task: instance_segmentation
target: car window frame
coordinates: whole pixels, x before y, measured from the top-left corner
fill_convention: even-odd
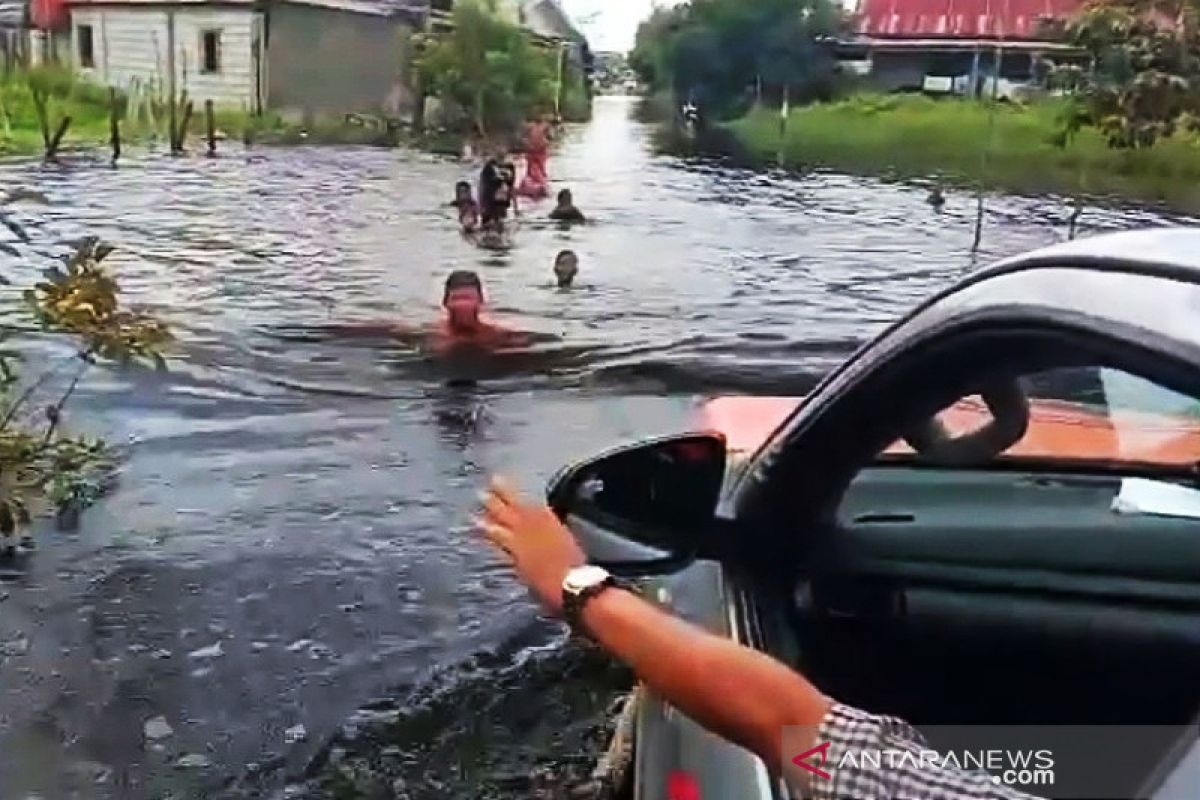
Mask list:
[[[1066,335],[1078,335],[1115,348],[1140,348],[1140,363],[1112,365],[1179,390],[1179,381],[1158,378],[1148,364],[1164,359],[1186,368],[1185,386],[1200,385],[1200,284],[1176,272],[1065,261],[993,270],[972,277],[926,301],[855,352],[847,361],[827,375],[747,460],[744,468],[729,481],[717,514],[737,520],[753,515],[764,489],[789,447],[806,435],[813,422],[880,372],[920,356],[920,349],[975,330],[1059,329]],[[1160,314],[1147,316],[1148,307],[1159,308]],[[1138,297],[1139,303],[1126,302],[1127,297]],[[1170,377],[1179,378],[1177,368]],[[1184,391],[1196,395],[1194,387]]]

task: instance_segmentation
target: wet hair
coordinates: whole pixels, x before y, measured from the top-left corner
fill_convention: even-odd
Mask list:
[[[447,301],[451,292],[457,289],[468,288],[473,288],[477,290],[482,301],[483,295],[483,290],[482,283],[477,273],[467,270],[456,270],[450,274],[446,280],[444,289],[443,304]]]
[[[555,267],[569,258],[577,263],[578,263],[578,256],[573,250],[565,249],[558,253],[555,259]]]
[[[562,189],[557,196],[557,200],[560,205],[569,202],[573,202],[573,192],[569,189]],[[567,253],[571,251],[563,251]]]
[[[472,185],[467,181],[458,181],[455,186],[455,191],[456,195],[464,190],[468,193],[472,191]]]

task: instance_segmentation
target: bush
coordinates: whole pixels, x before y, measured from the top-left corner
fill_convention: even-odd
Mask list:
[[[114,475],[114,455],[102,440],[64,434],[60,427],[63,411],[85,371],[100,359],[122,364],[145,362],[165,370],[161,349],[172,339],[166,326],[156,318],[121,308],[118,284],[101,264],[113,249],[91,237],[79,243],[62,265],[46,270],[43,281],[24,293],[26,309],[45,330],[70,335],[78,344],[73,360],[76,365],[64,391],[53,401],[45,404],[41,396],[64,365],[52,365],[30,379],[21,377],[18,366],[23,354],[13,345],[20,328],[7,327],[0,336],[0,426],[0,558],[10,558],[16,553],[15,534],[31,523],[41,510],[56,514],[62,524],[70,524],[81,510],[96,500]],[[22,228],[0,211],[0,221],[20,237],[27,238]]]
[[[1069,101],[1051,100],[1024,105],[960,99],[935,99],[918,95],[858,95],[843,101],[794,109],[788,120],[786,138],[782,140],[779,111],[759,110],[728,126],[747,151],[760,158],[773,159],[781,153],[790,166],[820,166],[901,177],[931,177],[964,183],[982,181],[987,185],[1010,190],[1122,195],[1164,201],[1185,209],[1200,208],[1200,195],[1194,187],[1200,178],[1200,151],[1192,134],[1179,133],[1148,148],[1131,151],[1112,150],[1100,132],[1084,127],[1068,145],[1058,136]]]

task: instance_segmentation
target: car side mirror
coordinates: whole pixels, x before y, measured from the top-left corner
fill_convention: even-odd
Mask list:
[[[561,519],[582,523],[593,535],[580,535],[582,547],[597,562],[622,560],[597,556],[594,550],[614,551],[611,541],[606,547],[593,547],[596,538],[605,537],[634,545],[620,550],[625,553],[637,553],[639,546],[656,552],[659,559],[691,553],[712,526],[726,471],[727,449],[725,436],[717,433],[698,433],[668,437],[613,450],[593,459],[564,469],[551,481],[548,491],[548,504]],[[625,561],[651,560],[652,555],[642,555]]]

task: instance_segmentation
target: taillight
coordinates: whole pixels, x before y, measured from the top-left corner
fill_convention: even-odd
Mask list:
[[[691,774],[680,771],[675,771],[668,774],[667,791],[667,800],[701,800],[700,786],[696,780]]]

